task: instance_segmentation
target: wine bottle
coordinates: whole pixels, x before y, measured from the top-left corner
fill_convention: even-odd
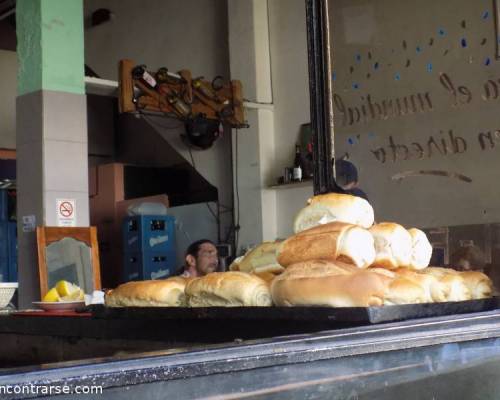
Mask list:
[[[213,100],[219,103],[219,99],[217,95],[211,88],[207,87],[201,79],[202,78],[198,78],[192,81],[192,83],[193,87],[198,90],[206,97],[211,100]]]
[[[147,83],[151,88],[155,88],[157,85],[157,83],[155,79],[146,69],[146,65],[138,65],[132,69],[132,75],[134,79],[140,79]]]
[[[293,181],[294,181],[298,182],[302,180],[302,174],[304,166],[304,165],[300,149],[300,147],[297,143],[296,148],[296,152],[294,161],[293,176]]]

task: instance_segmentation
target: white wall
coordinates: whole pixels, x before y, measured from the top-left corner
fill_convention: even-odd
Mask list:
[[[87,28],[85,32],[85,61],[101,78],[117,80],[117,66],[120,59],[130,58],[140,64],[146,64],[152,71],[164,66],[173,72],[183,69],[190,69],[194,77],[202,76],[210,80],[219,74],[229,79],[227,32],[227,0],[150,0],[146,2],[115,0],[86,0],[84,4],[86,18],[97,8],[109,8],[114,16],[111,21],[95,27]],[[208,181],[219,189],[219,199],[222,205],[232,206],[231,140],[229,132],[210,149],[205,151],[192,151],[196,168]],[[172,120],[160,121],[154,126],[185,159],[190,160],[188,149],[179,138],[179,130],[160,129],[157,124],[172,125]],[[223,226],[223,237],[230,222],[230,213],[225,213],[222,218]]]
[[[0,50],[0,92],[2,96],[0,103],[0,148],[9,149],[15,149],[16,145],[16,130],[15,126],[16,116],[17,77],[17,57],[16,52],[3,50]]]
[[[295,146],[299,138],[300,125],[310,122],[310,111],[308,77],[307,42],[305,0],[268,0],[269,12],[271,64],[274,111],[274,139],[275,145],[274,164],[270,179],[274,179],[283,174],[284,167],[293,165]],[[277,190],[277,216],[276,220],[278,237],[288,237],[292,232],[292,225],[295,214],[306,204],[306,200],[313,194],[312,184],[307,187],[284,189]]]

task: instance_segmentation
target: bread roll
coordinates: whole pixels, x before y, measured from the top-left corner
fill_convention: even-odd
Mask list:
[[[412,239],[412,244],[411,259],[408,267],[418,270],[428,267],[432,254],[432,246],[429,241],[425,233],[417,228],[412,228],[408,230]]]
[[[397,277],[391,281],[387,290],[384,295],[384,305],[392,305],[411,304],[424,303],[428,298],[424,288],[419,284],[411,280],[404,277]]]
[[[481,299],[491,297],[493,292],[493,285],[491,280],[488,276],[481,272],[477,271],[466,271],[458,274],[464,279],[465,284],[469,290],[471,295],[472,299]]]
[[[304,230],[323,224],[337,221],[359,225],[368,229],[374,222],[374,212],[372,207],[365,199],[347,194],[330,193],[328,194],[318,195],[313,197],[308,200],[308,205],[299,212],[295,218],[294,223],[294,233],[298,233]]]
[[[278,306],[320,306],[343,307],[356,307],[381,306],[384,302],[384,296],[392,279],[368,270],[362,270],[350,265],[345,265],[339,262],[330,262],[322,260],[299,262],[290,266],[273,280],[271,284],[271,292],[274,303]]]
[[[444,284],[439,281],[436,277],[430,274],[423,274],[411,269],[407,268],[399,268],[394,270],[398,276],[404,277],[421,286],[425,293],[425,297],[424,302],[430,303],[433,302],[442,302],[446,301],[446,288]]]
[[[257,276],[248,273],[235,271],[228,272],[214,272],[200,278],[195,279],[188,283],[185,289],[188,305],[194,307],[204,307],[221,306],[225,307],[244,306],[271,306],[272,302],[270,293],[269,286],[265,281]]]
[[[381,267],[391,269],[410,265],[412,250],[412,238],[409,232],[402,226],[397,223],[378,223],[369,229],[374,239],[376,256],[371,266]]]
[[[184,290],[186,285],[190,278],[177,277],[173,277],[163,280],[133,281],[121,285],[106,294],[105,301],[106,305],[112,307],[159,307],[186,306]]]
[[[252,272],[252,274],[257,276],[262,279],[267,283],[270,284],[275,277],[280,274],[271,273],[273,272],[264,271],[262,272]]]
[[[285,269],[276,261],[276,250],[280,243],[281,242],[264,242],[247,253],[238,263],[238,269],[234,268],[231,270],[238,270],[244,272],[262,272],[281,273]]]
[[[235,258],[228,268],[228,270],[233,271],[239,271],[239,265],[242,260],[243,260],[244,256],[240,256],[236,258]]]
[[[326,260],[333,261],[338,260],[353,264],[360,268],[365,268],[373,263],[375,256],[374,240],[371,234],[365,229],[355,225],[339,222],[332,222],[303,231],[287,239],[278,247],[277,258],[279,264],[285,267],[295,263],[313,260]]]
[[[444,286],[444,291],[445,301],[459,301],[470,300],[472,297],[471,293],[467,286],[463,277],[456,271],[449,268],[429,267],[419,272],[422,274],[429,274],[437,278]]]

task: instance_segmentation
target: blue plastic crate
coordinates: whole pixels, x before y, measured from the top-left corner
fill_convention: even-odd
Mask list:
[[[124,254],[123,277],[124,282],[135,280],[139,280],[164,279],[174,274],[177,269],[176,266],[176,255],[175,251],[170,251],[168,252],[133,252]]]
[[[16,222],[9,222],[8,225],[9,253],[8,251],[9,256],[8,277],[9,282],[18,282],[17,257],[18,248],[17,243],[17,226]]]
[[[8,191],[3,189],[0,189],[0,221],[7,221],[8,219],[8,207],[9,203],[8,198]]]
[[[167,252],[175,250],[175,218],[171,216],[135,216],[131,217],[126,217],[123,222],[123,249],[124,253],[135,252]]]
[[[0,225],[0,258],[3,259],[8,259],[9,257],[9,223],[1,220]]]

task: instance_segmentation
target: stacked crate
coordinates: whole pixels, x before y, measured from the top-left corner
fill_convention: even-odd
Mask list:
[[[17,229],[15,221],[9,221],[9,205],[8,190],[0,190],[0,282],[17,282]]]
[[[175,218],[171,216],[133,216],[124,218],[123,227],[123,248],[124,250],[123,281],[162,279],[171,275],[177,270],[176,262],[175,239]]]

